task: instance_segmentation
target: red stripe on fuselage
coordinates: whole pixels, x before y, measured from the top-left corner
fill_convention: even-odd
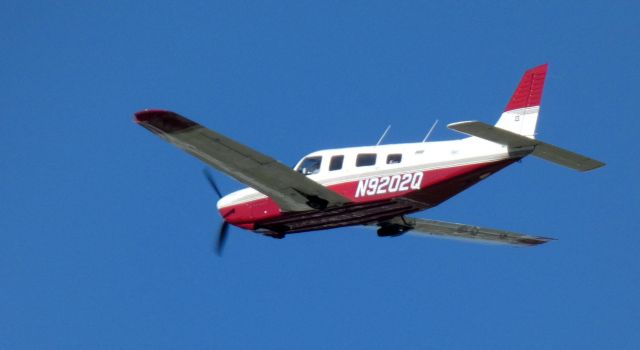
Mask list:
[[[220,212],[225,219],[234,225],[247,229],[265,229],[281,233],[291,233],[370,223],[434,207],[492,174],[520,159],[508,159],[497,162],[474,164],[424,171],[419,190],[412,190],[400,192],[368,195],[356,197],[359,180],[328,186],[331,189],[353,201],[354,202],[340,207],[323,210],[314,210],[299,212],[281,212],[276,203],[269,198],[265,198],[237,205],[221,208]]]

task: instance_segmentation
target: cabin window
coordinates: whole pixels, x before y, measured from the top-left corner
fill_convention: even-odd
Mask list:
[[[372,154],[358,154],[356,161],[356,166],[358,167],[375,165],[376,161],[376,156],[378,156],[374,153],[370,153]]]
[[[320,169],[322,158],[321,156],[315,156],[313,157],[309,157],[303,160],[299,167],[298,167],[297,171],[305,175],[309,175],[316,174],[320,171]]]
[[[387,157],[386,163],[389,164],[396,164],[401,163],[402,159],[402,154],[389,154]]]
[[[338,156],[333,156],[330,161],[329,170],[331,171],[338,170],[342,169],[344,157],[343,155],[336,155]]]

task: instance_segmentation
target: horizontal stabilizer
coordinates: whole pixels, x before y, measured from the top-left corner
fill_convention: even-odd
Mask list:
[[[589,171],[606,165],[601,162],[538,140],[529,138],[500,128],[477,121],[467,121],[449,124],[447,128],[466,134],[508,146],[511,151],[526,150],[531,147],[531,154],[540,158],[580,171]]]
[[[535,236],[495,229],[455,223],[406,217],[403,218],[397,217],[387,222],[391,224],[396,224],[406,228],[409,232],[417,234],[425,234],[443,238],[458,239],[469,240],[482,243],[492,243],[525,246],[531,246],[546,243],[554,238]]]

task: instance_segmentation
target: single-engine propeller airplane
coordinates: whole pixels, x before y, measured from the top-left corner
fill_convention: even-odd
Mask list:
[[[538,140],[535,133],[547,69],[546,64],[526,71],[495,127],[479,121],[466,121],[449,124],[448,128],[469,136],[461,140],[394,144],[321,150],[307,155],[292,169],[266,155],[173,112],[161,110],[144,110],[135,114],[135,122],[222,172],[249,186],[222,197],[210,173],[205,172],[211,185],[220,198],[217,207],[223,219],[218,237],[217,250],[220,255],[230,224],[275,238],[282,238],[288,234],[356,225],[376,226],[378,236],[397,236],[409,231],[443,237],[526,246],[549,242],[549,238],[469,225],[414,218],[406,215],[434,207],[509,165],[531,155],[580,171],[587,171],[602,167],[603,163]]]

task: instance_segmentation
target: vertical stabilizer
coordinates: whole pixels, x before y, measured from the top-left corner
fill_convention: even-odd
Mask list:
[[[496,127],[503,129],[531,138],[535,138],[535,131],[541,103],[543,90],[548,67],[549,65],[545,64],[526,71],[523,76],[518,86],[497,123]]]

